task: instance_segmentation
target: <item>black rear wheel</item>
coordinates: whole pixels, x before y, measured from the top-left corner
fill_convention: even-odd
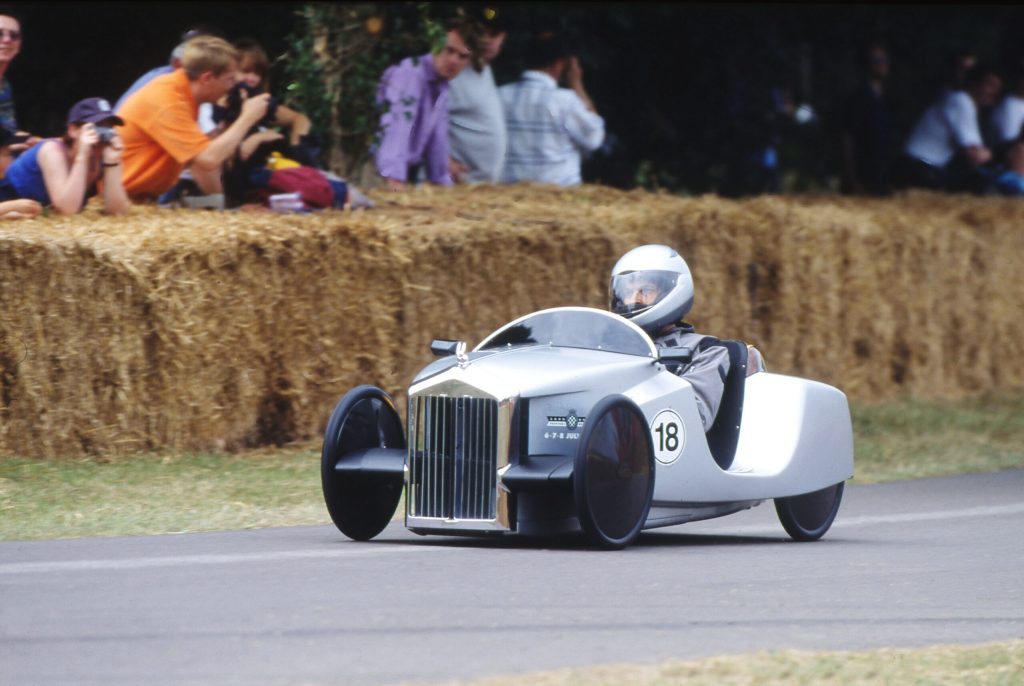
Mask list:
[[[844,489],[844,481],[814,492],[785,498],[776,498],[774,502],[777,514],[785,530],[795,541],[813,541],[822,537],[832,525],[838,511]]]
[[[327,508],[334,523],[343,534],[355,540],[368,540],[380,533],[394,516],[403,488],[400,469],[392,474],[369,473],[339,469],[339,465],[368,449],[379,448],[405,449],[406,444],[401,420],[390,397],[382,390],[373,386],[365,385],[352,389],[339,402],[332,414],[325,432],[321,463],[322,487]]]
[[[647,422],[637,405],[624,396],[608,396],[595,406],[586,420],[574,464],[574,491],[579,521],[589,539],[599,546],[610,549],[623,548],[635,541],[643,527],[651,505],[654,486],[654,451]]]

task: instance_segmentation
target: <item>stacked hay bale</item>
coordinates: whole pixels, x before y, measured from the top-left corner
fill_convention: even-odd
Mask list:
[[[863,400],[909,393],[928,397],[1024,384],[1020,304],[1024,302],[1023,243],[1017,235],[1024,208],[1012,200],[912,194],[889,200],[761,197],[738,202],[712,197],[689,198],[597,188],[477,187],[377,195],[378,208],[368,212],[283,215],[264,213],[209,213],[136,208],[127,217],[107,218],[92,210],[76,217],[10,223],[0,228],[0,454],[47,455],[244,447],[317,437],[339,395],[360,382],[381,385],[402,404],[410,377],[430,359],[428,344],[434,337],[465,338],[471,345],[508,320],[534,310],[559,305],[605,306],[607,273],[618,256],[638,243],[657,242],[678,246],[694,270],[698,293],[691,319],[699,330],[755,343],[765,352],[771,370],[822,379]]]

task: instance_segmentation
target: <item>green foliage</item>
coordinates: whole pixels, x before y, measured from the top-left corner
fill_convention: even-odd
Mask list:
[[[417,55],[444,45],[444,30],[433,4],[425,2],[396,3],[308,3],[298,10],[299,19],[288,41],[290,48],[281,58],[287,82],[287,98],[310,117],[316,130],[323,135],[328,167],[346,176],[355,173],[369,158],[371,148],[376,141],[382,108],[376,101],[376,91],[381,76],[387,67],[405,57]]]

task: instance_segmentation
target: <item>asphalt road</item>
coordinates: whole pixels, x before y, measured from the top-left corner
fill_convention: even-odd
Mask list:
[[[821,542],[793,543],[785,536],[770,504],[724,518],[645,533],[635,547],[619,552],[415,536],[394,524],[372,543],[352,543],[329,526],[148,537],[0,543],[0,684],[374,684],[470,677],[619,662],[647,662],[776,649],[860,649],[1024,638],[1024,470],[997,473],[870,486],[849,485],[835,526]]]

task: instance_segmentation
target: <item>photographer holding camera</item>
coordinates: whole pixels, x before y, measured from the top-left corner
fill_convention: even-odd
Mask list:
[[[265,116],[249,129],[236,157],[243,163],[262,166],[270,153],[275,152],[304,166],[318,167],[320,150],[316,136],[311,134],[311,121],[306,115],[287,106],[270,95]],[[234,44],[238,54],[237,81],[228,93],[214,104],[200,106],[200,123],[206,133],[214,136],[216,130],[227,128],[236,121],[245,102],[249,99],[269,92],[270,61],[266,52],[253,38],[239,38]]]
[[[226,206],[235,207],[245,203],[254,189],[266,185],[262,173],[265,169],[271,154],[275,152],[280,156],[288,156],[288,144],[284,135],[275,128],[278,102],[270,95],[265,116],[248,129],[242,142],[232,158],[224,163],[223,180]],[[245,101],[259,94],[258,88],[240,79],[224,97],[212,105],[211,122],[215,128],[211,135],[234,124],[240,115]]]
[[[272,128],[279,125],[277,121],[278,110],[283,108],[273,96],[269,96],[266,114],[248,130],[239,150],[242,160],[248,160],[255,150],[268,144],[272,144],[265,152],[270,152],[270,147],[283,153],[288,147],[285,136]],[[212,105],[212,122],[219,128],[227,128],[237,120],[246,100],[261,94],[258,89],[244,81],[238,81],[221,101]]]
[[[321,201],[336,207],[347,206],[352,197],[349,184],[321,169],[319,139],[311,131],[311,121],[306,115],[289,107],[269,94],[270,60],[262,47],[252,38],[240,38],[234,44],[238,57],[237,81],[228,92],[214,103],[200,105],[199,118],[201,128],[216,140],[220,131],[229,130],[242,117],[246,104],[256,98],[268,98],[266,111],[261,119],[251,123],[235,154],[224,165],[223,183],[226,208],[247,204],[268,204],[268,198],[275,193],[301,192],[309,207],[321,207]]]
[[[131,206],[122,181],[121,159],[123,144],[113,126],[123,125],[123,121],[113,113],[110,104],[102,98],[88,98],[75,104],[70,110],[64,137],[45,140],[27,150],[11,163],[0,185],[0,200],[10,200],[18,198],[35,200],[45,207],[50,205],[60,214],[75,214],[83,208],[88,197],[96,194],[97,182],[102,182],[103,210],[109,214],[122,214]]]
[[[306,115],[283,104],[271,97],[266,116],[251,133],[257,128],[277,127],[287,132],[286,140],[281,142],[280,147],[285,156],[296,160],[304,165],[319,166],[318,160],[319,152],[315,138],[311,133],[311,121]],[[258,42],[251,38],[240,38],[233,43],[238,53],[238,82],[228,97],[227,108],[229,112],[227,123],[233,121],[244,100],[270,91],[270,60],[266,52]],[[219,115],[215,105],[214,120]]]
[[[225,95],[235,83],[238,60],[236,49],[222,39],[210,36],[198,36],[188,41],[183,48],[181,68],[154,79],[127,98],[119,113],[126,123],[122,131],[125,147],[125,186],[130,196],[139,199],[155,199],[175,186],[184,170],[188,169],[200,193],[212,202],[218,200],[223,207],[223,187],[221,176],[224,164],[232,158],[250,127],[264,117],[270,95],[259,95],[246,100],[235,123],[212,138],[204,134],[196,120],[201,103],[213,103]]]

